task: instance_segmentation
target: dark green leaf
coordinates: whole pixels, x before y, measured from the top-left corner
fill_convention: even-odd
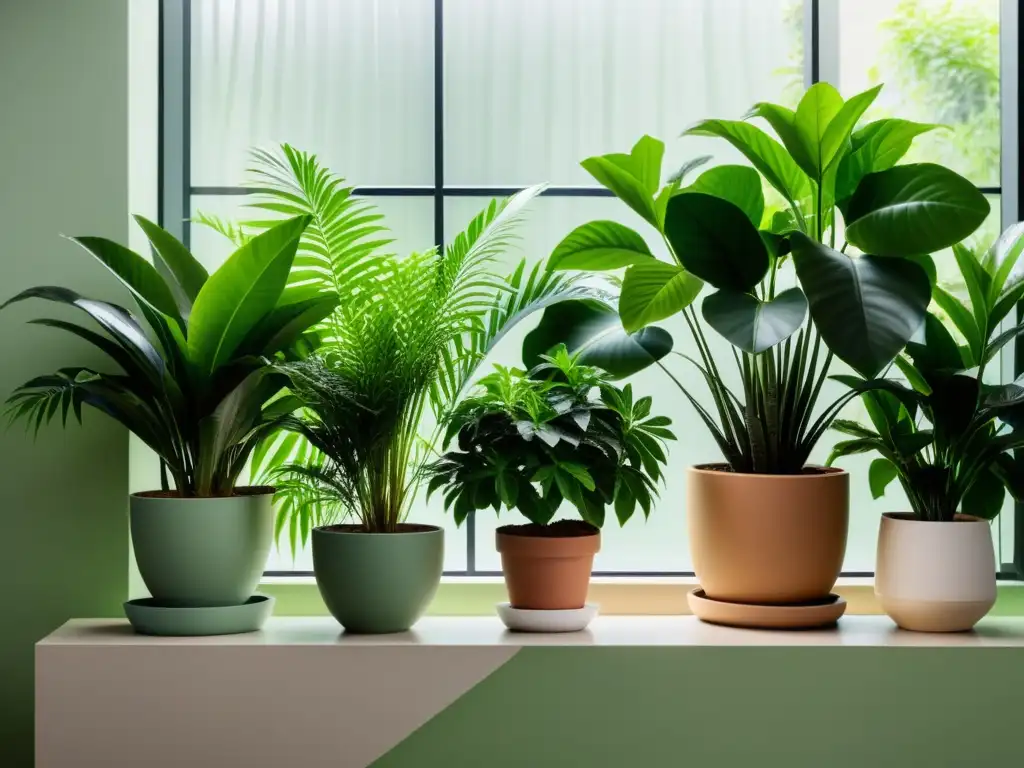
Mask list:
[[[792,288],[782,292],[771,302],[762,302],[749,294],[721,290],[705,298],[702,308],[704,318],[708,324],[735,346],[751,354],[757,354],[780,343],[798,330],[803,323],[807,313],[807,301],[800,288]]]
[[[982,193],[966,179],[943,166],[923,163],[899,166],[865,176],[858,186],[848,206],[846,234],[848,241],[868,253],[886,256],[895,256],[935,252],[951,246],[968,237],[983,223],[990,211],[989,203]]]
[[[992,520],[999,514],[1002,509],[1005,496],[1005,489],[1003,483],[990,467],[986,467],[975,478],[964,495],[961,508],[963,514],[970,515],[986,520]]]
[[[765,207],[761,178],[757,171],[748,166],[732,165],[720,165],[712,168],[704,172],[689,186],[679,193],[701,193],[711,195],[729,201],[742,210],[755,227],[760,227]]]
[[[926,274],[920,266],[906,260],[872,256],[851,257],[822,245],[799,233],[792,233],[791,240],[797,274],[809,302],[811,316],[824,341],[833,352],[865,377],[872,377],[890,363],[918,329],[923,321],[931,298],[931,287]]]
[[[767,272],[769,264],[768,252],[757,230],[740,208],[725,200],[702,193],[676,195],[670,200],[666,212],[665,233],[682,265],[690,272],[718,288],[725,288],[745,293],[758,284]]]

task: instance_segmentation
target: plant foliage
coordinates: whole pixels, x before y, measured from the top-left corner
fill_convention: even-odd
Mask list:
[[[601,528],[607,506],[612,504],[621,525],[630,520],[638,504],[647,518],[665,462],[664,443],[673,438],[668,417],[650,415],[652,401],[649,396],[634,401],[631,384],[618,389],[599,368],[583,365],[560,345],[529,373],[500,366],[479,381],[478,392],[459,403],[447,428],[445,445],[457,437],[457,450],[450,451],[430,467],[430,491],[443,490],[446,509],[452,509],[457,524],[479,509],[517,509],[534,524],[549,524],[564,500],[572,503],[584,521]]]
[[[953,329],[947,328],[936,315],[927,315],[922,339],[912,341],[896,363],[910,385],[895,381],[876,382],[862,397],[872,425],[837,419],[832,428],[850,437],[836,445],[828,463],[846,455],[875,451],[881,455],[871,463],[869,477],[873,498],[879,498],[893,479],[899,480],[918,520],[952,521],[957,511],[990,520],[1000,512],[1007,491],[1017,499],[1024,498],[1024,468],[1012,452],[1024,445],[1024,378],[1006,385],[984,384],[985,372],[1006,345],[1024,333],[1024,323],[1000,331],[1003,321],[1024,294],[1024,275],[1018,262],[1024,246],[1024,225],[1011,227],[982,258],[959,244],[954,252],[971,299],[967,304],[938,287],[937,302],[951,318]],[[856,391],[863,391],[864,384],[856,379],[840,377]],[[960,344],[953,334],[958,333],[966,342]]]
[[[164,491],[169,489],[168,473],[181,496],[229,496],[253,449],[296,407],[295,398],[280,394],[286,378],[271,367],[272,360],[296,359],[318,343],[306,331],[334,312],[338,297],[331,292],[284,291],[308,216],[297,216],[281,222],[239,247],[216,272],[210,275],[182,244],[159,226],[141,217],[135,217],[151,242],[155,264],[115,242],[92,236],[72,239],[114,274],[136,299],[138,315],[116,304],[88,299],[65,287],[45,286],[27,289],[6,302],[4,306],[35,297],[74,307],[86,314],[102,331],[58,319],[46,318],[30,321],[69,332],[98,348],[120,371],[103,372],[86,367],[63,368],[53,374],[34,378],[15,390],[8,401],[10,418],[38,428],[58,415],[65,424],[70,412],[80,421],[83,404],[96,408],[125,425],[160,457]]]
[[[936,271],[929,254],[959,242],[976,230],[990,210],[986,199],[970,182],[944,167],[927,163],[896,166],[916,136],[934,127],[891,118],[856,127],[881,86],[844,100],[828,83],[817,83],[806,92],[795,111],[770,102],[755,105],[745,121],[706,119],[683,134],[721,138],[743,154],[752,167],[727,165],[704,171],[690,184],[679,174],[660,187],[662,144],[645,135],[629,153],[585,159],[581,165],[659,232],[671,261],[657,260],[639,232],[594,221],[575,229],[556,247],[550,262],[553,269],[609,270],[625,267],[618,312],[627,331],[639,331],[653,321],[682,313],[697,351],[688,359],[707,384],[712,403],[710,409],[672,377],[714,437],[728,463],[735,471],[780,474],[800,473],[817,441],[854,392],[818,410],[818,398],[836,356],[866,378],[874,377],[890,363],[924,322]],[[726,362],[712,356],[704,323],[730,342],[742,390],[734,393],[722,376]],[[772,187],[784,203],[779,209],[767,205],[762,188]],[[709,288],[698,315],[693,303],[706,284]],[[771,127],[774,137],[751,121],[756,117]],[[837,232],[849,240],[836,250]],[[863,252],[846,253],[850,245]]]

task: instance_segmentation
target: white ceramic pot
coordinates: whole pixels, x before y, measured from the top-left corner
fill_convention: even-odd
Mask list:
[[[877,551],[875,590],[884,611],[903,629],[930,632],[967,631],[990,610],[996,599],[995,559],[989,522],[958,514],[955,522],[922,522],[907,514],[885,513],[882,518]]]

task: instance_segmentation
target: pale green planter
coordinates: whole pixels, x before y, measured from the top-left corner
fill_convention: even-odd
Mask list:
[[[274,514],[272,504],[274,489],[265,487],[238,488],[235,496],[210,498],[184,498],[161,495],[133,494],[130,498],[130,530],[139,572],[153,598],[168,607],[234,606],[244,604],[255,592],[267,560],[272,542]]]
[[[321,596],[331,613],[349,633],[380,634],[406,631],[423,615],[435,595],[442,574],[444,555],[444,533],[438,526],[409,526],[405,530],[393,533],[362,533],[353,526],[331,526],[314,528],[312,534],[314,572]]]

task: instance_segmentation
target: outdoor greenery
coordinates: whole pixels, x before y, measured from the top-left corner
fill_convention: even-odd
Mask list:
[[[577,277],[554,275],[521,260],[511,271],[501,260],[514,240],[514,230],[526,205],[542,190],[535,186],[507,199],[491,201],[441,253],[434,249],[401,257],[389,252],[390,241],[376,212],[313,156],[284,145],[278,153],[256,152],[251,184],[260,190],[252,205],[265,219],[228,225],[206,216],[203,220],[230,236],[244,238],[275,223],[276,217],[303,214],[312,218],[299,247],[288,291],[318,290],[341,298],[336,311],[322,321],[320,350],[307,360],[278,366],[305,409],[283,422],[289,435],[265,440],[254,454],[254,474],[279,486],[278,536],[287,525],[293,553],[314,527],[353,517],[367,531],[393,531],[405,519],[437,440],[484,357],[514,325],[539,308],[558,302],[587,297],[601,307],[601,293],[585,287]],[[424,429],[427,403],[437,427]]]
[[[24,290],[2,306],[36,297],[83,311],[104,333],[60,319],[46,318],[30,321],[72,333],[100,350],[119,371],[99,371],[87,366],[67,367],[24,383],[9,398],[9,416],[35,429],[59,415],[65,425],[70,412],[80,421],[83,404],[96,408],[125,425],[160,457],[164,491],[172,487],[183,496],[230,496],[252,451],[298,404],[294,398],[280,393],[287,379],[270,365],[273,360],[297,359],[319,343],[308,329],[332,313],[339,302],[335,293],[284,290],[308,216],[297,216],[281,222],[238,248],[211,276],[180,242],[150,220],[135,217],[152,244],[155,266],[138,254],[105,238],[80,237],[72,239],[109,269],[133,295],[140,314],[156,338],[151,340],[141,319],[122,306],[86,298],[65,287],[43,286]]]
[[[873,428],[850,421],[836,420],[833,428],[853,438],[837,444],[828,462],[850,454],[876,451],[882,455],[870,465],[869,479],[873,496],[879,498],[893,479],[899,479],[917,519],[950,522],[958,511],[987,519],[995,517],[1002,507],[1007,490],[1017,499],[1024,499],[1024,466],[1011,452],[1024,446],[1024,377],[1006,385],[984,384],[986,367],[998,362],[999,351],[1024,333],[1024,323],[1001,331],[1001,325],[1024,295],[1024,273],[1018,263],[1024,247],[1024,224],[1012,227],[981,257],[959,244],[953,251],[971,298],[967,305],[939,287],[935,298],[967,342],[959,345],[937,316],[927,315],[923,340],[912,341],[896,363],[910,385],[889,381],[884,388],[862,394]]]
[[[572,503],[583,520],[599,528],[604,524],[607,505],[613,505],[619,524],[626,524],[638,505],[648,517],[666,459],[663,443],[674,438],[668,417],[651,416],[651,397],[634,400],[631,384],[621,389],[613,385],[604,371],[582,364],[561,345],[529,372],[500,366],[479,381],[478,392],[462,401],[456,408],[445,435],[445,446],[457,437],[457,447],[431,466],[430,492],[443,489],[446,509],[453,509],[457,525],[480,509],[517,509],[534,524],[545,525],[551,522],[564,500]]]
[[[710,410],[673,377],[713,436],[734,471],[779,474],[801,473],[814,446],[856,389],[817,412],[817,400],[837,356],[869,382],[893,360],[924,322],[936,276],[930,255],[969,237],[988,215],[989,203],[971,182],[944,167],[929,163],[897,165],[917,136],[935,127],[897,119],[876,120],[858,129],[857,124],[880,90],[880,86],[844,101],[831,85],[819,83],[807,90],[795,111],[772,103],[756,104],[745,121],[705,120],[683,134],[724,138],[754,166],[726,165],[710,168],[684,187],[686,168],[662,186],[662,143],[645,135],[629,153],[588,158],[581,165],[659,233],[672,261],[658,260],[640,233],[612,221],[593,221],[575,229],[555,248],[549,263],[556,270],[615,270],[625,267],[619,307],[623,327],[632,333],[681,312],[694,339],[698,356],[685,358],[702,374],[713,400]],[[707,282],[715,291],[702,300],[702,319],[731,344],[742,391],[737,395],[723,377],[724,361],[714,359],[693,303]],[[761,183],[765,182],[785,198],[787,209],[767,214]],[[796,285],[783,289],[787,264],[794,264]],[[771,126],[779,140],[749,121],[758,117]]]

